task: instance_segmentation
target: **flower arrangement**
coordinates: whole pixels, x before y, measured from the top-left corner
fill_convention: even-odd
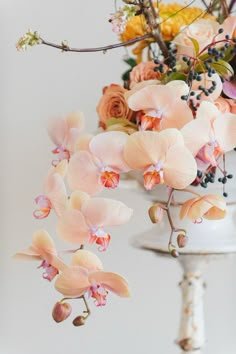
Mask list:
[[[102,96],[97,105],[99,131],[95,135],[84,132],[84,118],[82,112],[74,112],[61,119],[51,119],[48,128],[49,136],[54,144],[52,165],[45,179],[43,193],[34,198],[37,206],[33,214],[36,219],[44,219],[53,211],[57,217],[56,234],[75,248],[58,252],[51,236],[43,229],[35,231],[30,247],[16,254],[16,258],[38,260],[43,270],[43,278],[51,281],[55,279],[54,287],[64,297],[54,305],[52,316],[56,322],[62,322],[71,315],[72,308],[68,300],[78,298],[85,303],[84,313],[74,318],[73,325],[82,326],[90,314],[87,299],[92,297],[97,306],[104,306],[109,290],[122,297],[129,297],[129,288],[127,280],[119,274],[103,270],[103,266],[97,255],[86,249],[87,245],[97,245],[99,252],[106,251],[112,238],[106,227],[122,225],[130,220],[133,211],[122,202],[98,196],[105,188],[119,188],[120,175],[136,172],[143,176],[143,188],[150,192],[159,185],[166,185],[166,203],[154,203],[148,211],[152,223],[161,223],[163,214],[167,213],[171,229],[168,246],[171,255],[176,258],[181,248],[186,246],[188,239],[187,229],[175,227],[171,215],[171,205],[175,202],[174,195],[179,191],[191,193],[193,197],[186,199],[181,207],[179,219],[187,218],[197,224],[204,219],[214,220],[224,218],[226,214],[227,180],[234,177],[225,167],[226,153],[236,148],[236,92],[234,70],[236,47],[235,31],[236,17],[231,15],[235,1],[227,5],[225,1],[212,1],[202,9],[191,6],[194,1],[187,5],[172,4],[166,5],[162,1],[142,0],[123,0],[124,5],[111,15],[110,20],[114,31],[119,35],[120,43],[99,48],[72,48],[65,40],[59,45],[45,41],[37,32],[29,30],[17,43],[17,49],[25,49],[29,46],[46,45],[65,51],[81,52],[104,51],[121,46],[129,47],[134,44],[133,53],[135,57],[124,59],[131,68],[123,74],[124,85],[113,83],[104,88]],[[209,183],[222,183],[222,196],[204,192]],[[63,254],[72,254],[69,266],[63,259]],[[201,192],[196,190],[195,186],[202,186]],[[216,181],[216,170],[221,174]]]

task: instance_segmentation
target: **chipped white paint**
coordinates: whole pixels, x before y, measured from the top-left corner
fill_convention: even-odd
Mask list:
[[[185,353],[188,352],[201,353],[201,349],[205,343],[204,307],[203,298],[204,295],[205,285],[202,272],[209,259],[209,256],[193,255],[186,255],[184,256],[180,256],[180,261],[184,270],[183,279],[180,283],[180,287],[182,292],[182,305],[180,326],[178,339],[177,340],[178,345],[183,349]]]

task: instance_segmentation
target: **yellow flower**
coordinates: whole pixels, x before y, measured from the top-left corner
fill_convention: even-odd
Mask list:
[[[163,38],[166,41],[171,41],[178,33],[181,27],[188,25],[197,20],[201,18],[210,19],[216,20],[214,19],[216,18],[206,13],[204,10],[197,7],[185,7],[177,3],[164,5],[166,4],[161,3],[158,7],[161,22],[160,26]],[[125,31],[121,34],[120,39],[123,42],[143,35],[149,32],[150,30],[147,24],[143,15],[138,15],[130,18],[126,25]],[[137,46],[133,49],[133,53],[137,56],[137,60],[138,62],[142,61],[142,52],[144,48],[148,46],[149,43],[154,41],[153,38],[139,42]]]
[[[167,4],[169,5],[161,4],[159,6],[159,10],[161,21],[161,30],[164,41],[169,41],[173,39],[179,32],[180,28],[183,26],[189,25],[193,22],[202,18],[206,19],[210,19],[214,20],[216,18],[204,12],[204,10],[197,7],[184,7],[180,5],[175,3],[176,4]]]

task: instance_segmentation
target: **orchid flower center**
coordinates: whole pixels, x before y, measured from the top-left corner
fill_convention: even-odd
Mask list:
[[[110,168],[108,167],[102,167],[100,177],[100,181],[103,186],[107,188],[111,188],[113,189],[117,187],[118,186],[120,177],[119,174]]]
[[[57,158],[56,160],[52,160],[52,166],[56,167],[60,161],[65,160],[65,159],[69,161],[70,157],[70,151],[61,145],[57,146],[56,147],[56,148],[52,150],[52,153],[57,156]]]
[[[52,281],[57,274],[59,273],[57,268],[56,268],[50,264],[45,260],[43,260],[41,264],[37,267],[40,268],[41,268],[41,267],[45,269],[45,270],[42,275],[44,279],[48,279],[46,280]]]
[[[217,166],[217,162],[216,157],[219,155],[223,155],[224,153],[224,152],[220,147],[218,142],[214,138],[214,140],[212,139],[209,143],[205,144],[200,150],[197,155],[197,157],[205,163],[209,163],[213,166]]]
[[[88,296],[94,298],[96,306],[102,306],[106,305],[106,297],[108,293],[108,291],[102,286],[100,284],[94,283],[90,288],[88,292]]]
[[[42,219],[48,216],[51,210],[51,203],[48,197],[44,195],[40,195],[36,197],[35,200],[36,203],[39,208],[40,209],[36,209],[33,214],[36,219]]]
[[[163,169],[163,163],[164,162],[160,161],[154,165],[152,165],[145,171],[143,175],[144,179],[144,186],[147,190],[151,190],[156,184],[162,184],[164,183],[164,179],[163,174],[164,176]]]
[[[101,228],[92,227],[90,233],[89,243],[92,244],[95,242],[97,244],[101,246],[97,249],[100,251],[106,251],[109,245],[111,236],[107,233]]]
[[[146,111],[146,115],[150,116],[150,117],[162,119],[163,118],[164,110],[163,108],[158,108],[160,109],[155,109]]]

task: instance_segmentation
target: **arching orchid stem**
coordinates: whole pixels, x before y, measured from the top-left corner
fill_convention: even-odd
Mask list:
[[[177,228],[175,227],[171,216],[170,209],[171,204],[172,200],[175,190],[172,188],[170,191],[168,200],[166,206],[165,210],[167,214],[168,219],[171,229],[171,231],[168,244],[168,249],[170,253],[173,257],[178,257],[179,254],[178,253],[176,249],[176,247],[173,243],[173,237],[174,233],[179,232],[181,232],[185,234],[186,236],[186,231],[185,229]]]
[[[89,308],[88,304],[84,296],[82,296],[82,298],[84,302],[86,308],[87,309],[82,312],[86,314],[87,314],[86,319],[91,313],[91,312]]]
[[[87,309],[82,312],[86,314],[87,314],[86,318],[91,314],[91,310],[90,310],[87,302],[84,295],[77,298],[78,299],[82,299],[85,305],[86,308]],[[76,298],[65,297],[63,298],[62,298],[60,302],[62,303],[63,302],[69,300],[73,300]]]
[[[154,36],[150,33],[137,37],[133,39],[126,41],[105,46],[89,48],[76,48],[70,47],[66,44],[63,44],[59,45],[51,42],[45,41],[45,40],[41,38],[41,44],[55,48],[63,51],[64,52],[76,52],[80,53],[85,52],[100,52],[98,51],[105,52],[115,48],[128,46],[130,45],[149,38],[153,37]]]
[[[221,168],[221,167],[218,163],[217,167],[223,175],[225,177],[227,174],[227,172],[225,168],[226,162],[225,157],[225,153],[223,156],[223,168]]]

